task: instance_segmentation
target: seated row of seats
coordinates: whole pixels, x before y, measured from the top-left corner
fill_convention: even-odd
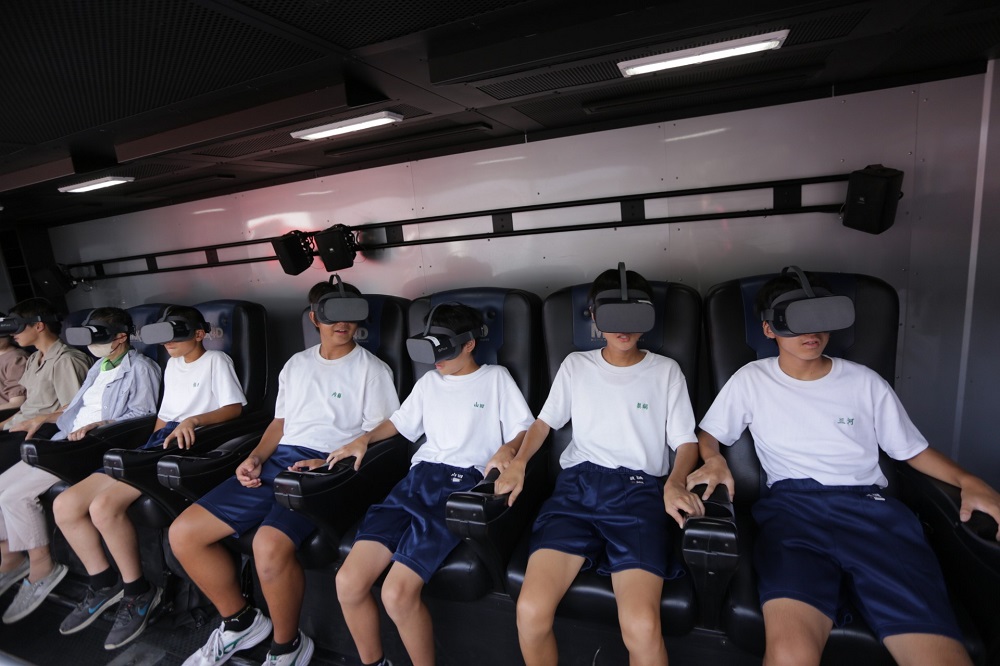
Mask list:
[[[433,368],[411,363],[405,352],[405,337],[422,329],[424,316],[439,302],[458,301],[481,311],[490,333],[477,346],[477,362],[505,364],[536,414],[543,402],[545,391],[567,353],[599,347],[603,343],[588,314],[586,298],[589,285],[582,284],[556,291],[544,301],[526,291],[491,288],[454,290],[411,302],[393,296],[367,296],[371,314],[358,333],[358,342],[384,360],[393,371],[400,398],[405,397],[414,380]],[[735,514],[718,532],[720,549],[706,557],[702,547],[689,564],[704,571],[665,584],[661,608],[663,630],[669,635],[687,635],[696,625],[725,632],[735,644],[753,654],[763,653],[763,627],[750,558],[754,527],[747,510],[759,494],[764,478],[748,432],[739,444],[724,451],[740,488]],[[466,538],[427,585],[429,596],[460,601],[475,601],[491,593],[518,597],[527,559],[527,538],[535,511],[549,491],[559,469],[558,457],[570,440],[571,425],[554,434],[547,452],[534,458],[524,494],[512,508],[491,495],[489,483],[472,503],[480,519],[470,519],[459,497],[449,509],[449,523]],[[320,529],[301,549],[300,558],[308,568],[334,567],[349,552],[354,523],[405,474],[414,444],[391,440],[372,447],[359,473],[343,465],[330,472],[284,473],[275,486],[281,502],[310,516]],[[762,335],[752,311],[753,296],[769,275],[719,285],[708,292],[704,303],[711,378],[714,392],[745,362],[776,354],[776,347]],[[889,284],[863,276],[827,275],[834,291],[852,297],[858,314],[856,325],[833,335],[828,353],[869,365],[892,383],[898,322],[898,298]],[[179,456],[172,452],[156,462],[158,482],[150,475],[130,478],[124,470],[119,477],[139,487],[168,514],[159,520],[143,519],[153,525],[165,525],[184,505],[230,473],[259,438],[260,431],[243,433],[223,446],[223,454],[203,455],[203,449]],[[692,401],[697,397],[703,303],[697,291],[680,283],[652,282],[657,325],[644,336],[641,347],[674,358],[684,371]],[[557,611],[561,617],[617,626],[617,611],[609,578],[586,572],[579,575]],[[825,653],[829,659],[853,658],[869,664],[887,660],[888,655],[864,623],[858,619],[833,631]],[[241,381],[266,376],[266,356],[248,339],[221,349],[233,355]],[[214,323],[230,316],[227,339],[244,340],[237,330],[253,337],[252,329],[264,330],[266,319],[252,320],[249,307],[229,305],[205,317]],[[965,621],[968,646],[975,656],[984,652],[975,624]],[[306,312],[303,317],[304,344],[310,346],[319,340]],[[306,605],[330,605],[330,590],[307,594]],[[303,629],[315,637],[326,633],[329,627],[310,627],[314,614],[304,612]],[[735,568],[733,585],[715,580],[716,593],[700,584],[701,579],[723,578]],[[1000,559],[994,552],[982,571],[1000,576]],[[245,536],[240,549],[245,556],[253,555]],[[894,464],[884,459],[883,467],[889,474]]]

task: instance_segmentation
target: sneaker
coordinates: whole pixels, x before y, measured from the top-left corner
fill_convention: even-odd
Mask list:
[[[254,609],[256,614],[250,627],[242,632],[226,631],[224,623],[212,633],[205,645],[192,655],[184,662],[183,666],[217,666],[225,662],[232,657],[235,652],[256,646],[270,635],[273,623],[258,609]]]
[[[85,597],[63,621],[58,629],[62,635],[69,635],[78,632],[89,626],[108,608],[119,601],[123,595],[123,588],[121,580],[114,585],[96,590],[88,587]]]
[[[262,666],[306,666],[310,661],[314,651],[314,643],[309,637],[300,631],[299,633],[300,641],[298,648],[292,652],[280,655],[271,655],[269,652]]]
[[[25,558],[18,567],[11,571],[4,573],[0,573],[0,596],[12,586],[21,581],[29,573],[30,565],[29,559]]]
[[[104,647],[108,650],[116,649],[128,643],[140,635],[144,630],[153,610],[160,604],[163,589],[152,584],[147,592],[137,595],[123,596],[117,612],[114,624],[105,641]]]
[[[4,624],[11,624],[24,618],[39,607],[55,587],[66,576],[68,569],[66,565],[57,562],[49,574],[35,583],[31,583],[26,579],[22,580],[21,585],[13,601],[3,615],[2,620]]]

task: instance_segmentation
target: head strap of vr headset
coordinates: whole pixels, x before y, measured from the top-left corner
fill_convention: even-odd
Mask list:
[[[420,337],[433,337],[437,335],[447,335],[456,349],[470,341],[476,340],[482,336],[482,327],[480,326],[478,331],[474,329],[463,333],[457,333],[453,330],[445,327],[432,325],[434,314],[438,308],[444,305],[456,306],[462,304],[453,301],[439,303],[433,306],[427,316],[424,330]]]
[[[193,333],[201,329],[207,334],[211,333],[211,325],[206,321],[197,321],[189,319],[181,315],[171,314],[178,306],[171,305],[166,308],[159,322],[182,321],[190,325]]]
[[[131,336],[135,333],[134,325],[128,325],[124,326],[119,324],[111,324],[102,320],[98,321],[93,321],[93,309],[87,316],[85,320],[80,326],[83,327],[103,327],[108,331],[112,339],[121,333],[125,333]]]

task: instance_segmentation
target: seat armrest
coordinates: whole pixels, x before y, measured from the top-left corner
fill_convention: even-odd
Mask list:
[[[718,485],[708,500],[704,500],[705,516],[689,516],[685,522],[682,539],[682,551],[684,560],[691,574],[697,595],[701,626],[711,629],[719,629],[722,605],[731,580],[739,564],[738,543],[738,534],[733,506],[726,486]],[[705,491],[706,485],[695,486],[691,491],[700,496]]]
[[[331,470],[322,467],[312,471],[286,471],[278,475],[274,482],[275,497],[278,503],[308,517],[325,533],[336,541],[347,528],[361,518],[369,506],[383,499],[408,472],[410,442],[398,435],[370,446],[358,471],[353,470],[354,458],[348,458],[341,461]]]
[[[233,475],[237,466],[246,458],[259,442],[262,432],[253,432],[236,437],[213,449],[203,452],[197,447],[182,453],[173,449],[159,460],[156,467],[157,480],[163,486],[178,493],[189,501],[194,502],[207,492]]]
[[[161,448],[151,449],[113,449],[104,454],[103,463],[105,472],[108,476],[128,484],[139,490],[152,499],[171,517],[175,517],[190,503],[179,494],[161,485],[158,480],[157,467],[160,460],[168,455],[174,455],[181,451],[176,446],[166,449]]]
[[[92,430],[88,435],[79,441],[34,439],[27,440],[21,444],[21,455],[24,462],[54,474],[71,485],[76,483],[103,467],[103,455],[112,448],[135,448],[144,443],[149,437],[156,417],[151,415],[122,421]]]
[[[446,507],[446,523],[450,531],[463,538],[467,542],[488,569],[495,590],[506,590],[506,571],[511,554],[535,515],[548,489],[546,484],[548,452],[543,450],[534,455],[528,462],[522,491],[513,505],[508,507],[509,494],[496,494],[494,484],[500,473],[492,469],[489,476],[471,490],[453,493],[449,497]]]
[[[215,449],[245,435],[262,434],[273,418],[272,414],[261,410],[246,413],[233,420],[206,426],[202,426],[196,429],[196,440],[193,450],[197,452]]]

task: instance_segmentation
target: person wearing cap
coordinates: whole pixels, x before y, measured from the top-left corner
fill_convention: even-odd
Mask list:
[[[25,390],[25,399],[17,413],[0,423],[0,470],[6,469],[20,460],[20,443],[37,435],[50,436],[55,433],[54,423],[59,414],[77,392],[91,365],[92,359],[82,352],[63,343],[59,338],[62,328],[58,311],[44,298],[32,298],[15,305],[10,314],[2,319],[3,329],[10,331],[16,343],[22,348],[33,347],[37,350],[28,357],[20,382]]]
[[[156,364],[130,347],[128,334],[133,325],[129,313],[117,308],[98,308],[91,313],[84,327],[66,329],[67,337],[72,343],[75,332],[84,331],[87,339],[81,340],[98,359],[89,370],[81,387],[55,419],[58,430],[52,439],[78,441],[95,427],[123,419],[133,418],[153,413],[159,396],[160,370]],[[16,596],[3,615],[3,622],[9,624],[23,619],[36,609],[67,573],[65,564],[52,563],[49,545],[49,527],[37,498],[60,479],[48,472],[19,462],[0,477],[0,552],[3,558],[0,570],[0,593],[23,578]]]
[[[320,333],[320,344],[293,355],[280,372],[274,418],[249,456],[236,468],[236,473],[183,512],[170,527],[169,538],[172,551],[190,578],[213,603],[223,620],[204,645],[184,662],[186,666],[210,666],[226,662],[234,653],[260,644],[274,632],[266,663],[275,666],[306,666],[314,651],[313,641],[298,629],[304,590],[304,573],[295,550],[317,528],[309,519],[276,503],[273,490],[274,477],[304,459],[319,459],[383,421],[399,404],[388,365],[356,343],[353,337],[368,314],[367,303],[355,287],[338,282],[338,286],[320,282],[309,291],[310,319]],[[253,558],[270,617],[248,603],[241,593],[239,574],[224,540],[237,537],[256,528]]]
[[[73,634],[89,626],[107,608],[119,602],[115,621],[104,642],[104,648],[111,650],[131,642],[143,632],[154,609],[161,603],[163,589],[147,580],[143,573],[136,530],[125,511],[141,494],[141,490],[106,475],[102,468],[60,494],[52,505],[55,519],[66,539],[87,570],[90,578],[88,590],[83,600],[69,613],[60,625],[60,634]],[[146,343],[162,343],[170,356],[164,372],[164,392],[152,434],[143,448],[191,447],[196,444],[196,427],[226,422],[239,417],[246,401],[230,357],[221,351],[205,349],[203,342],[209,328],[198,309],[184,306],[170,306],[161,322],[142,327],[140,338]],[[117,567],[116,572],[104,551],[102,540]]]
[[[467,305],[440,303],[429,314],[424,335],[408,340],[408,350],[413,361],[434,363],[436,370],[422,376],[400,408],[378,427],[330,454],[325,462],[331,467],[343,458],[355,457],[354,469],[358,469],[370,443],[401,434],[412,442],[426,434],[426,440],[412,457],[410,470],[382,502],[369,508],[352,548],[336,577],[337,593],[345,619],[363,663],[389,666],[380,641],[379,612],[371,588],[388,566],[380,595],[414,666],[434,666],[434,636],[429,613],[420,596],[424,586],[461,540],[446,527],[445,506],[450,493],[469,490],[481,481],[486,470],[514,457],[533,418],[529,408],[507,369],[498,365],[479,365],[472,355],[484,327],[480,313]],[[430,353],[422,358],[421,347]]]
[[[621,632],[632,665],[666,665],[667,654],[659,620],[663,580],[681,575],[681,569],[669,561],[670,546],[667,531],[669,517],[683,525],[683,514],[703,515],[701,500],[686,489],[684,481],[698,460],[693,411],[681,367],[672,359],[638,348],[641,335],[655,326],[651,287],[640,274],[620,268],[604,271],[594,281],[588,294],[591,314],[606,343],[602,349],[569,353],[562,363],[538,418],[530,427],[521,448],[496,482],[496,493],[510,492],[509,503],[514,504],[523,487],[526,462],[541,446],[552,428],[559,429],[572,420],[573,438],[559,459],[562,468],[551,497],[545,501],[533,526],[528,564],[516,609],[519,642],[526,665],[557,665],[558,656],[553,627],[556,608],[580,571],[594,567],[600,575],[610,575],[618,607]],[[669,448],[676,452],[672,470],[669,461]],[[608,318],[605,309],[619,315]]]
[[[1000,494],[933,449],[912,423],[892,388],[873,370],[850,361],[823,355],[831,332],[853,325],[853,303],[846,314],[841,299],[795,266],[762,285],[754,304],[765,336],[776,341],[779,356],[747,363],[729,379],[700,423],[699,444],[704,465],[688,477],[688,488],[706,482],[706,496],[720,483],[735,493],[733,477],[718,445],[732,445],[748,427],[770,488],[752,508],[758,531],[754,558],[765,625],[765,664],[819,664],[826,641],[839,615],[838,602],[845,586],[865,620],[899,664],[971,664],[949,602],[940,568],[915,515],[899,501],[881,492],[888,483],[879,466],[879,449],[932,477],[961,488],[961,520],[967,520],[974,510],[984,511],[1000,522]]]

